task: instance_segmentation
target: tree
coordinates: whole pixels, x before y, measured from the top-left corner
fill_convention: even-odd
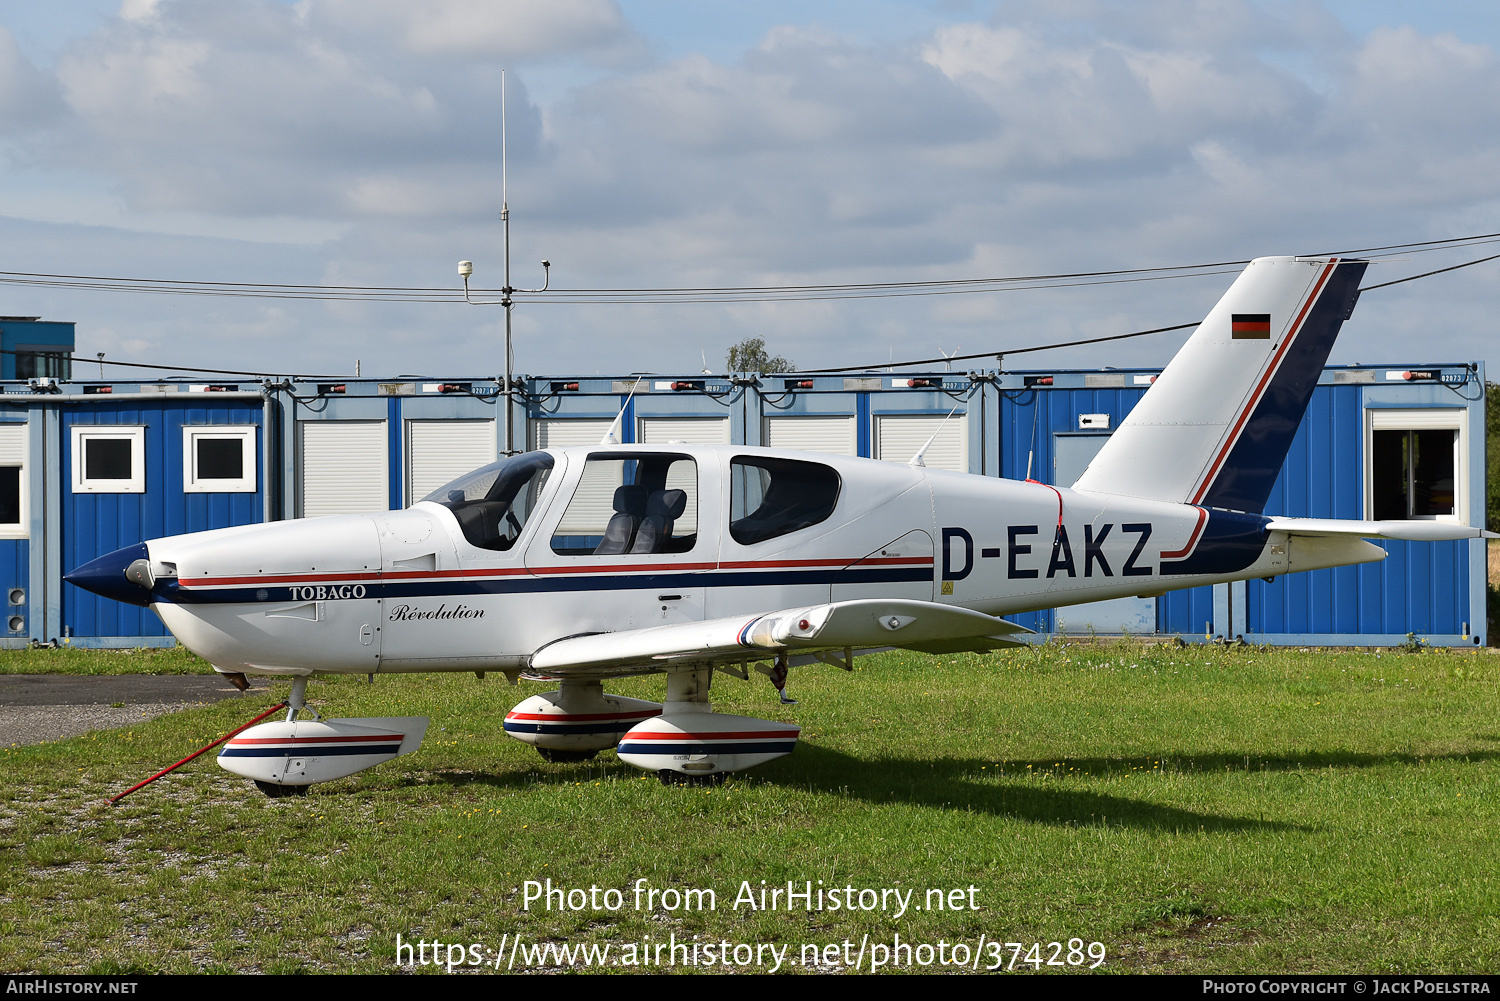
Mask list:
[[[748,338],[729,348],[726,364],[727,371],[766,374],[782,373],[795,371],[793,362],[780,356],[770,357],[766,351],[764,338]]]

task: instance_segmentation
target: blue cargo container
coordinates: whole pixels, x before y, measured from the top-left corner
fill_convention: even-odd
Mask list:
[[[132,646],[172,642],[154,614],[62,585],[63,570],[145,539],[289,517],[399,508],[504,452],[505,400],[495,380],[354,380],[202,386],[183,382],[8,384],[0,407],[0,583],[9,602],[0,644],[64,642],[77,645]],[[904,461],[925,444],[927,466],[1069,485],[1149,387],[1156,370],[745,376],[554,377],[522,379],[512,411],[517,448],[597,443],[624,409],[617,432],[621,442],[760,444]],[[1476,365],[1336,367],[1325,370],[1268,504],[1267,513],[1326,518],[1397,517],[1391,504],[1426,505],[1417,515],[1481,524],[1484,516],[1484,370]],[[1485,543],[1381,543],[1391,554],[1385,562],[1038,612],[1013,618],[1040,633],[1119,632],[1301,644],[1375,645],[1403,643],[1411,632],[1436,645],[1484,642]]]

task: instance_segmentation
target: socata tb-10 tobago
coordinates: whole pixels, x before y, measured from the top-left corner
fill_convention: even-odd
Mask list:
[[[1026,630],[996,616],[1069,604],[1379,560],[1386,554],[1364,537],[1428,540],[1477,537],[1477,529],[1432,522],[1356,522],[1282,518],[1261,513],[1341,324],[1352,312],[1366,261],[1280,257],[1255,260],[1246,268],[1071,488],[929,470],[921,466],[747,447],[605,445],[542,450],[508,458],[454,481],[405,511],[280,522],[154,540],[108,554],[67,575],[71,583],[119,600],[154,607],[176,638],[223,674],[285,675],[294,678],[287,719],[250,728],[226,744],[218,761],[274,794],[350,774],[417,748],[426,718],[319,720],[302,705],[308,676],[317,673],[476,671],[557,683],[556,690],[525,699],[506,716],[505,729],[552,760],[581,760],[613,746],[622,760],[673,781],[712,780],[791,752],[800,731],[795,725],[711,712],[709,690],[714,671],[742,676],[755,664],[782,688],[787,666],[815,659],[847,667],[859,651],[896,647],[930,652],[983,651],[1016,644]],[[666,673],[663,704],[608,695],[601,684],[614,676]]]

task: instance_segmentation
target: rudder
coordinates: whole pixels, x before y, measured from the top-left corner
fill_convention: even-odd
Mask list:
[[[1200,325],[1072,487],[1077,489],[1255,513],[1262,511],[1341,326],[1352,312],[1367,262],[1334,258],[1272,257],[1253,260]]]

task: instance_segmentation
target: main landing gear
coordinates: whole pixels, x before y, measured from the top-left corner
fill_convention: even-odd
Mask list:
[[[713,669],[701,668],[667,673],[667,699],[661,704],[607,695],[598,681],[563,681],[559,690],[535,696],[520,703],[506,716],[505,729],[510,735],[535,746],[546,760],[587,760],[605,748],[615,747],[621,761],[657,774],[665,784],[694,785],[720,784],[729,772],[740,771],[791,753],[801,732],[797,725],[713,712],[708,697]],[[773,677],[784,698],[785,676]]]

